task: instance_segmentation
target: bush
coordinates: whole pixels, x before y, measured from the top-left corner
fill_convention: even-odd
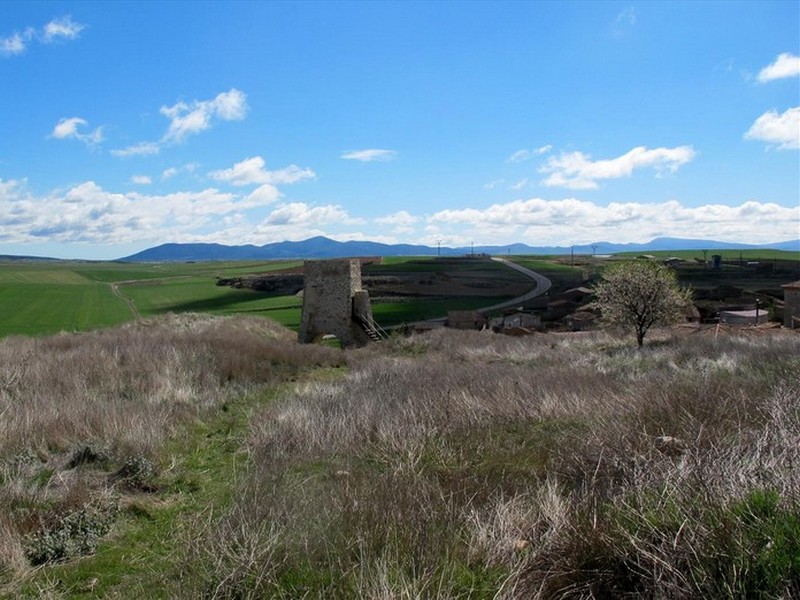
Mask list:
[[[25,554],[30,563],[35,566],[64,560],[93,553],[101,537],[107,533],[111,527],[118,511],[116,504],[107,504],[93,503],[65,516],[57,522],[39,532],[28,536],[24,542]]]

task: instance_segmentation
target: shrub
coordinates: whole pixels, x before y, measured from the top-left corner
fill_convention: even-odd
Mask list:
[[[41,565],[93,553],[101,537],[108,532],[118,511],[116,504],[110,503],[93,503],[66,515],[53,524],[36,533],[29,535],[24,542],[25,554],[32,565]]]

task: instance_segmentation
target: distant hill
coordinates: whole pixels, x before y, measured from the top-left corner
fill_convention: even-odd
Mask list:
[[[0,262],[15,261],[29,261],[33,262],[48,261],[54,261],[59,259],[47,257],[32,256],[18,255],[0,255]]]
[[[570,246],[534,246],[518,243],[503,246],[445,247],[440,248],[422,245],[398,244],[392,245],[367,241],[339,242],[319,235],[303,241],[288,241],[272,243],[261,246],[250,245],[232,246],[205,243],[197,244],[183,244],[171,243],[160,245],[117,260],[124,262],[170,262],[232,260],[307,259],[339,258],[362,256],[388,256],[461,255],[473,253],[499,254],[594,254],[611,254],[623,252],[636,252],[682,250],[774,249],[800,252],[800,240],[760,245],[752,245],[713,241],[663,237],[654,239],[646,243],[619,244],[608,242]]]

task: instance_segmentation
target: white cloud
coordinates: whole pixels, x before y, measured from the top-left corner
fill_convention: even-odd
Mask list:
[[[622,37],[631,29],[636,25],[637,19],[637,14],[634,7],[629,7],[619,12],[611,26],[611,32],[613,36],[618,38]]]
[[[614,203],[604,206],[578,199],[548,200],[535,198],[494,205],[484,209],[469,208],[436,212],[427,219],[439,235],[471,239],[482,244],[524,242],[533,245],[567,245],[604,240],[626,242],[643,242],[659,236],[687,237],[751,243],[765,243],[797,238],[797,224],[800,220],[800,207],[789,207],[755,201],[745,202],[738,206],[714,205],[688,207],[675,200],[659,203]]]
[[[410,213],[404,210],[382,217],[375,218],[375,222],[379,224],[407,226],[418,222],[419,218],[410,214]]]
[[[228,169],[212,171],[208,174],[212,179],[229,183],[236,186],[259,184],[269,184],[274,185],[295,183],[302,180],[315,178],[315,174],[311,169],[303,168],[293,165],[274,171],[265,170],[265,161],[260,155],[243,160]]]
[[[631,26],[635,25],[637,20],[637,16],[636,11],[634,7],[628,7],[622,11],[618,14],[615,20],[615,24],[619,24]]]
[[[133,175],[130,180],[132,184],[141,185],[148,185],[152,184],[152,177],[145,175]]]
[[[0,38],[0,55],[7,56],[15,55],[23,53],[26,48],[26,41],[21,34],[15,32],[15,33],[8,37]]]
[[[259,206],[273,203],[282,197],[282,195],[278,189],[273,185],[266,183],[257,188],[247,196],[248,203]]]
[[[52,20],[44,26],[42,34],[42,41],[45,43],[51,43],[61,39],[71,40],[77,38],[85,26],[81,24],[73,22],[70,15]]]
[[[179,143],[184,141],[187,136],[203,131],[211,127],[212,123],[215,118],[225,121],[244,120],[248,109],[245,92],[233,88],[227,92],[218,94],[214,99],[205,101],[194,101],[190,104],[179,102],[171,106],[161,106],[160,113],[170,119],[170,124],[167,132],[161,140],[165,143]]]
[[[56,126],[50,136],[60,139],[74,137],[77,135],[77,127],[80,125],[86,125],[88,124],[87,120],[77,117],[71,118],[62,118]]]
[[[400,235],[409,235],[415,232],[414,225],[420,221],[420,218],[410,214],[408,211],[403,210],[395,213],[373,219],[374,223],[378,225],[384,225],[392,228],[392,233]],[[376,238],[372,241],[381,241]]]
[[[506,180],[504,178],[500,178],[487,183],[482,186],[485,189],[489,190],[493,189],[498,186],[503,184]]]
[[[54,128],[49,137],[60,139],[76,139],[90,145],[95,145],[101,143],[104,139],[101,126],[93,131],[89,133],[80,133],[79,128],[83,126],[87,126],[88,122],[84,119],[79,117],[74,117],[70,118],[62,118]]]
[[[112,150],[111,154],[119,157],[140,156],[158,154],[163,145],[181,143],[189,136],[209,129],[216,120],[228,121],[245,119],[248,109],[245,92],[233,88],[227,92],[221,93],[211,100],[199,101],[195,100],[191,103],[179,102],[171,106],[162,106],[159,112],[170,120],[167,131],[158,142],[143,142],[121,149]]]
[[[65,243],[118,244],[183,240],[188,241],[209,231],[218,231],[224,222],[235,218],[248,206],[246,198],[211,188],[203,190],[162,195],[143,194],[138,192],[118,193],[107,191],[90,180],[63,191],[55,191],[37,198],[26,191],[24,181],[0,182],[0,243],[39,243],[44,242]]]
[[[529,180],[528,178],[524,178],[509,186],[509,189],[514,191],[518,191],[522,189],[528,185],[529,184]]]
[[[524,161],[530,158],[534,155],[530,150],[524,149],[520,149],[509,156],[505,161],[511,163],[516,163]]]
[[[49,44],[63,40],[72,40],[77,38],[82,30],[85,29],[85,25],[72,21],[71,16],[67,15],[53,20],[45,24],[40,31],[32,27],[28,27],[22,32],[15,32],[8,36],[0,38],[0,56],[9,56],[23,54],[31,42],[36,41],[45,44]]]
[[[178,167],[171,167],[164,170],[161,175],[161,180],[167,180],[178,175],[178,174],[186,172],[191,173],[195,172],[200,166],[196,163],[187,163]]]
[[[791,108],[780,114],[776,111],[768,111],[758,118],[744,135],[745,139],[758,140],[773,144],[777,144],[779,149],[800,149],[800,106]]]
[[[551,157],[539,171],[550,175],[542,182],[549,187],[566,187],[572,189],[598,189],[598,180],[630,177],[635,169],[652,167],[659,172],[665,171],[674,172],[681,166],[693,160],[696,154],[691,146],[680,146],[673,148],[661,148],[649,149],[645,147],[636,147],[625,154],[614,159],[591,161],[589,156],[580,152],[564,153],[557,157]]]
[[[778,56],[774,62],[761,70],[757,77],[758,82],[764,83],[779,79],[794,77],[800,75],[800,57],[787,53],[783,53]]]
[[[340,155],[340,158],[348,160],[355,160],[363,162],[375,162],[373,161],[385,162],[390,161],[395,159],[397,155],[396,151],[385,149],[363,149],[365,150],[349,151]]]
[[[141,156],[154,155],[160,153],[160,144],[153,142],[142,142],[123,149],[119,149],[111,150],[111,154],[118,157]]]
[[[552,145],[549,144],[535,149],[521,149],[515,152],[506,159],[506,163],[517,163],[525,161],[536,156],[548,153],[552,150]]]
[[[310,226],[329,225],[340,223],[352,224],[363,223],[362,219],[354,219],[340,206],[334,205],[312,206],[300,202],[286,204],[272,211],[266,220],[266,225],[291,225],[296,226],[300,225],[306,227]]]
[[[342,205],[314,205],[298,202],[269,206],[280,200],[280,191],[266,183],[251,192],[229,193],[212,188],[155,195],[134,190],[122,193],[106,190],[93,181],[39,195],[32,194],[24,180],[0,180],[0,244],[83,243],[95,245],[151,244],[173,241],[183,242],[262,243],[287,239],[305,239],[319,234],[339,239],[365,239],[435,244],[440,239],[445,246],[522,243],[566,246],[608,240],[614,242],[646,241],[661,236],[702,238],[736,242],[759,243],[796,239],[800,208],[750,200],[737,206],[714,204],[689,207],[676,200],[654,203],[613,203],[606,206],[576,198],[552,200],[532,198],[480,207],[446,210],[424,217],[404,210],[370,220],[367,235],[352,232],[368,222],[350,214]],[[257,213],[260,222],[252,221]]]

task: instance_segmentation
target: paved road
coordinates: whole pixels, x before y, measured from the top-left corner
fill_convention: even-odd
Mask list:
[[[550,280],[542,275],[532,270],[503,258],[496,257],[492,257],[492,259],[520,272],[526,275],[536,283],[535,287],[525,294],[519,297],[478,310],[478,312],[486,312],[511,307],[520,306],[526,301],[544,294],[549,290],[552,284]],[[387,328],[390,329],[427,324],[445,323],[448,317],[442,317],[409,323]]]
[[[533,289],[522,296],[485,308],[479,310],[485,312],[511,307],[520,306],[526,301],[545,294],[550,288],[552,284],[550,280],[542,275],[528,268],[500,257],[492,257],[492,260],[502,263],[511,268],[527,276],[537,284]]]

